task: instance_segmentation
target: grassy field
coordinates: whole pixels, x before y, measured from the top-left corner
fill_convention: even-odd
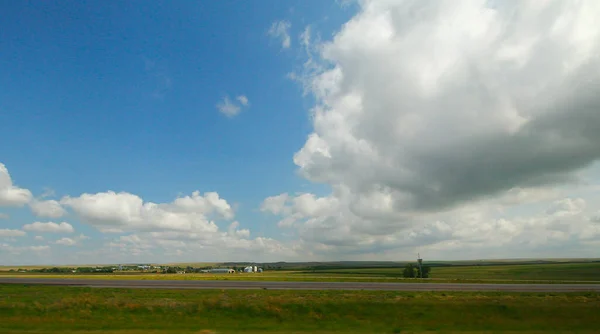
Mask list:
[[[553,281],[600,281],[600,262],[594,263],[564,263],[542,264],[498,265],[474,266],[459,266],[433,267],[431,272],[432,278],[454,280],[454,279],[471,280],[515,280],[538,281],[550,280]],[[367,268],[363,269],[335,269],[309,272],[313,274],[318,273],[322,275],[377,277],[397,277],[401,271],[401,268]]]
[[[63,333],[67,331],[76,333],[212,333],[420,333],[435,331],[461,331],[480,332],[514,331],[521,333],[562,332],[598,333],[597,318],[600,307],[600,293],[559,294],[521,293],[420,293],[376,291],[345,292],[339,291],[252,291],[105,289],[0,285],[0,333]]]
[[[566,263],[564,264],[539,264],[519,265],[491,266],[487,267],[483,266],[457,267],[445,267],[435,268],[436,272],[436,277],[443,278],[454,278],[459,277],[473,279],[484,279],[488,278],[503,279],[528,280],[571,280],[594,281],[600,281],[600,263]]]

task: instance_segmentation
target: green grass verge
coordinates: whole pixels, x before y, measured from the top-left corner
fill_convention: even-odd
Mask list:
[[[480,332],[515,331],[523,333],[546,332],[597,332],[597,319],[600,308],[600,293],[557,294],[527,293],[514,293],[418,292],[359,291],[355,292],[323,291],[163,290],[133,289],[99,289],[39,286],[0,285],[0,333],[55,333],[92,331],[98,333],[199,333],[203,330],[226,333],[400,333],[438,331],[463,331]]]

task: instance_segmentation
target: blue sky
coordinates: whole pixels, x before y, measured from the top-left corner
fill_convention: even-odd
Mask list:
[[[576,255],[588,255],[597,232],[595,199],[598,155],[582,141],[546,157],[547,150],[527,127],[574,136],[556,127],[543,128],[545,112],[533,112],[537,105],[523,103],[523,91],[564,96],[535,86],[538,81],[565,93],[576,74],[550,77],[542,66],[576,61],[573,72],[593,62],[588,49],[598,41],[573,38],[578,30],[565,30],[560,37],[575,42],[573,51],[562,51],[558,42],[545,51],[525,39],[561,17],[560,10],[534,28],[516,21],[512,39],[500,40],[494,29],[505,29],[505,6],[487,7],[474,4],[448,7],[442,2],[418,8],[408,2],[270,1],[222,1],[2,2],[0,28],[0,160],[11,177],[6,189],[30,191],[31,196],[16,204],[5,196],[0,227],[6,229],[0,261],[15,263],[80,262],[98,253],[98,261],[159,260],[289,259],[396,258],[416,251],[416,245],[433,256],[467,258],[483,254],[482,235],[506,233],[505,240],[489,249],[490,256],[513,256],[507,245],[524,242],[529,234],[544,235],[551,245],[529,244],[531,254],[554,255],[551,250],[568,243]],[[553,218],[539,215],[562,204],[574,220],[588,223],[567,231],[548,227]],[[45,235],[55,224],[24,228],[24,224],[67,222],[76,232]],[[64,214],[45,214],[33,209],[36,202],[55,201]],[[460,83],[475,74],[463,69],[481,66],[480,59],[492,59],[471,87]],[[115,193],[131,194],[147,203],[158,203],[162,211],[136,207],[135,200]],[[193,197],[193,191],[217,193],[229,209],[210,199]],[[550,52],[549,62],[537,66],[527,61],[538,52]],[[234,115],[225,115],[218,107],[226,98],[237,106]],[[514,9],[540,18],[539,8],[513,4]],[[211,255],[218,242],[244,245]],[[498,161],[513,167],[491,169],[475,162]],[[513,82],[522,83],[521,92],[499,80],[502,72]],[[571,152],[581,152],[576,163],[548,165],[571,157]],[[174,202],[185,196],[196,200],[194,209]],[[531,146],[533,163],[514,153]],[[460,138],[491,145],[478,151]],[[523,129],[523,142],[512,141],[511,136]],[[435,33],[450,18],[458,22]],[[487,28],[482,30],[468,29],[461,22]],[[171,232],[199,235],[189,240]],[[111,234],[101,229],[109,226],[122,230]],[[495,87],[498,98],[489,98],[489,87]],[[539,219],[534,229],[523,221]],[[558,97],[548,105],[565,105]],[[474,119],[465,110],[480,110]],[[498,48],[485,44],[497,38]],[[577,101],[587,97],[563,94]],[[496,11],[494,18],[482,13]]]

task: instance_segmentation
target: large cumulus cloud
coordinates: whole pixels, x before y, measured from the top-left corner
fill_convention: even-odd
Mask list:
[[[599,55],[600,27],[593,22],[600,14],[600,3],[593,1],[360,1],[361,9],[332,39],[318,46],[322,67],[314,67],[301,78],[317,100],[311,112],[314,131],[293,158],[305,179],[330,185],[333,191],[326,201],[332,203],[323,215],[306,214],[306,210],[279,209],[286,194],[268,199],[262,209],[286,216],[279,225],[297,227],[301,236],[327,245],[384,243],[392,234],[416,228],[439,231],[440,239],[448,239],[452,235],[443,223],[431,224],[433,217],[451,221],[449,213],[479,202],[512,196],[515,192],[537,192],[576,182],[580,171],[600,159],[600,60]],[[520,231],[523,222],[497,221],[494,226],[500,231]],[[486,225],[484,221],[475,219],[475,224]]]

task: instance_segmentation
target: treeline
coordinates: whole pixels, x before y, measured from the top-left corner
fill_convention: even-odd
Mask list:
[[[186,266],[188,267],[174,266],[170,266],[166,267],[163,267],[161,271],[164,274],[169,274],[181,272],[190,273],[199,273],[215,268],[212,266],[196,267]]]

